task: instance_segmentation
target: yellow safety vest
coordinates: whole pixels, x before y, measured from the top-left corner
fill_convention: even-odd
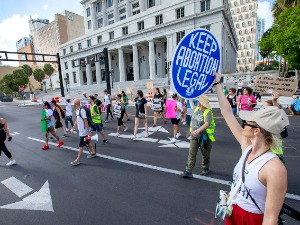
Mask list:
[[[214,142],[216,141],[214,137],[214,132],[216,124],[215,125],[214,117],[212,111],[209,109],[205,109],[203,113],[204,122],[206,121],[206,117],[209,112],[211,112],[212,114],[212,120],[208,128],[206,128],[206,132],[210,141]],[[196,107],[194,111],[194,114],[199,110],[201,109],[198,107]],[[191,119],[190,128],[190,132],[192,132],[192,121]]]
[[[100,124],[101,122],[101,117],[100,115],[98,106],[95,104],[91,106],[91,110],[89,111],[91,111],[92,121],[96,124]],[[94,111],[95,113],[94,109],[95,105],[97,109],[97,114],[98,115],[94,116]]]
[[[271,148],[272,153],[280,155],[283,155],[283,141],[281,138],[280,142],[281,143],[277,146],[273,148]]]

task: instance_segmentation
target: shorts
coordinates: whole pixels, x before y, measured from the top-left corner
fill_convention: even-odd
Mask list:
[[[86,139],[84,138],[88,136],[83,136],[81,137],[80,138],[79,147],[83,147],[86,146],[87,143],[86,143],[84,139]]]
[[[46,131],[48,132],[52,132],[50,133],[54,132],[54,128],[55,127],[51,126],[49,127],[48,127]]]
[[[233,208],[232,214],[230,217],[225,220],[225,225],[236,225],[234,224],[243,225],[257,225],[262,224],[263,220],[263,214],[257,214],[249,212],[236,205],[232,204]]]
[[[129,105],[128,104],[124,106],[125,110],[128,110]]]
[[[171,118],[171,121],[173,125],[178,125],[180,121],[180,119],[175,118]]]
[[[94,124],[94,127],[90,127],[90,131],[93,131],[102,132],[103,128],[103,127],[102,123],[98,124]]]
[[[57,121],[56,119],[55,125],[56,130],[57,129],[63,127],[63,126],[59,119]]]
[[[163,108],[163,106],[161,110],[155,110],[153,111],[159,113],[164,112]]]

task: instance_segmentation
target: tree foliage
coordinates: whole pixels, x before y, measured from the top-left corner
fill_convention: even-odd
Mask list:
[[[298,6],[300,5],[300,0],[276,0],[273,5],[272,12],[273,12],[273,16],[274,18],[278,18],[281,13],[287,9]]]
[[[51,64],[45,64],[43,68],[44,71],[47,76],[48,74],[49,78],[53,73],[55,70]]]
[[[23,86],[26,88],[29,82],[29,79],[27,75],[23,69],[19,69],[14,71],[12,72],[14,73],[5,75],[1,81],[0,82],[0,87],[1,91],[7,93],[18,92],[19,90],[19,86]]]
[[[33,75],[35,79],[36,80],[41,83],[45,78],[45,74],[44,70],[40,69],[41,68],[36,68],[33,73]]]
[[[22,67],[29,78],[32,74],[33,72],[33,71],[31,67],[29,65],[25,64],[22,66]]]

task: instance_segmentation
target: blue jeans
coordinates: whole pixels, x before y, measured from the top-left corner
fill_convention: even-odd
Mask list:
[[[235,117],[237,113],[237,107],[233,108],[232,107],[232,111],[234,115]]]

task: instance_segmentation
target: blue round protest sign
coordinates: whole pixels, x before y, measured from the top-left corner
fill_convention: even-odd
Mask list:
[[[177,93],[182,97],[188,99],[194,99],[198,97],[204,93],[210,88],[214,81],[215,77],[213,73],[214,69],[217,73],[219,71],[220,61],[220,50],[219,45],[214,35],[207,30],[203,29],[198,29],[192,31],[185,36],[178,45],[173,58],[171,79],[174,87]]]

